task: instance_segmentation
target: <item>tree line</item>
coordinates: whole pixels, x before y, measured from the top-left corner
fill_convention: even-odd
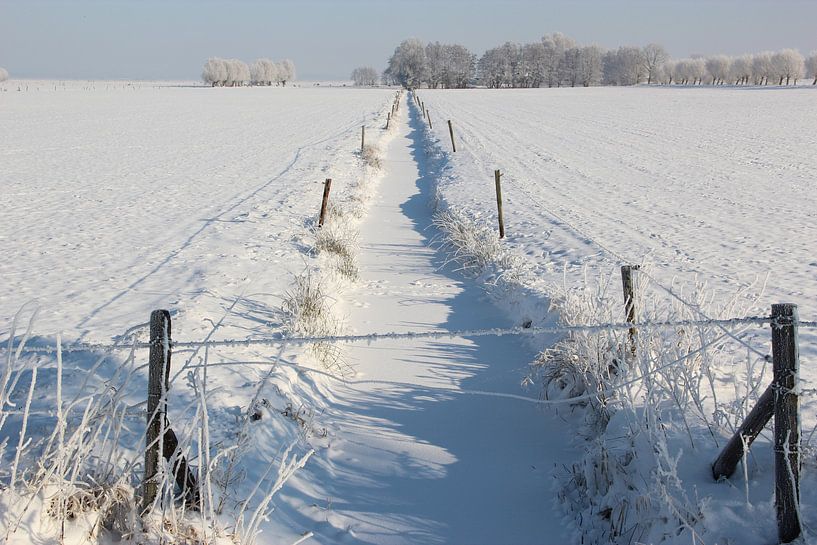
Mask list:
[[[731,57],[725,55],[695,56],[684,59],[671,59],[662,45],[653,43],[642,47],[623,46],[607,51],[595,45],[579,45],[572,39],[560,33],[552,33],[535,42],[523,44],[509,42],[486,51],[479,59],[462,45],[435,42],[426,44],[416,39],[405,40],[395,49],[381,78],[384,84],[398,84],[410,88],[425,86],[431,88],[461,88],[479,85],[491,88],[532,88],[543,87],[653,84],[708,85],[795,85],[801,77],[814,78],[813,84],[817,85],[817,50],[805,58],[798,50],[790,49]],[[352,78],[356,85],[375,85],[374,69],[365,67],[367,78]]]
[[[295,64],[289,59],[277,62],[267,59],[259,59],[249,65],[239,59],[223,59],[215,57],[209,59],[205,62],[202,74],[202,81],[214,87],[233,87],[249,85],[257,85],[270,86],[274,84],[284,86],[295,78]]]

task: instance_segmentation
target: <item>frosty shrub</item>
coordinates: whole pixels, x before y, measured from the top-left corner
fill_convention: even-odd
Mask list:
[[[361,157],[366,165],[378,170],[382,168],[382,163],[380,149],[373,145],[369,144],[365,145],[361,153]]]

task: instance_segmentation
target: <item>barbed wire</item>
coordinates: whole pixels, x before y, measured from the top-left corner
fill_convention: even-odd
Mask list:
[[[191,341],[171,341],[171,349],[190,349],[204,346],[215,347],[233,347],[276,346],[282,343],[301,345],[320,343],[351,343],[364,342],[368,343],[386,340],[436,340],[469,337],[524,335],[530,336],[546,334],[588,333],[600,333],[610,331],[628,331],[634,327],[644,329],[668,329],[684,327],[712,326],[722,328],[740,325],[760,325],[773,323],[774,319],[768,316],[752,316],[724,319],[628,322],[576,325],[543,326],[449,330],[414,331],[402,332],[387,332],[360,334],[294,337],[282,335],[268,338],[254,339],[232,339],[214,340],[206,339]],[[135,342],[127,344],[121,343],[112,344],[92,343],[70,344],[61,347],[62,353],[144,349],[150,348],[151,342]],[[24,346],[21,352],[29,354],[52,354],[57,352],[56,346]],[[805,322],[811,326],[817,327],[817,323]],[[8,347],[2,346],[0,352],[7,351]]]

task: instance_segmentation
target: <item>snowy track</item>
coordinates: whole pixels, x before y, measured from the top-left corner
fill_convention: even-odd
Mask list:
[[[562,422],[532,404],[500,397],[458,395],[457,390],[479,390],[518,395],[527,364],[536,356],[519,337],[484,337],[477,339],[380,341],[367,346],[353,345],[345,348],[345,357],[364,383],[334,388],[324,417],[335,435],[326,456],[315,462],[309,475],[308,497],[297,496],[278,506],[288,513],[309,513],[314,522],[300,521],[303,528],[315,528],[317,540],[324,543],[353,542],[398,544],[419,543],[563,543],[559,511],[553,501],[554,467],[573,458]],[[347,296],[350,328],[361,333],[374,330],[413,331],[511,326],[510,322],[494,308],[481,288],[443,265],[443,257],[428,245],[434,234],[429,203],[434,183],[426,169],[421,122],[414,114],[391,144],[385,163],[388,170],[361,231],[361,286]],[[379,379],[399,384],[376,384]]]

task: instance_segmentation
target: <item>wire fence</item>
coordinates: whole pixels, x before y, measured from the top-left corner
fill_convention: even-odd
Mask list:
[[[739,325],[771,325],[776,322],[771,316],[751,316],[721,319],[619,322],[582,325],[567,325],[469,329],[392,332],[377,332],[362,334],[312,336],[291,336],[281,335],[262,338],[213,340],[208,338],[197,340],[169,341],[172,349],[188,349],[206,347],[275,347],[286,344],[299,346],[320,343],[370,343],[388,340],[443,340],[467,337],[504,336],[515,335],[519,336],[554,335],[576,333],[600,333],[608,331],[628,331],[634,327],[653,330],[664,330],[685,327],[716,327],[722,329]],[[127,342],[123,340],[115,343],[75,343],[63,345],[58,349],[63,353],[138,350],[150,349],[151,342]],[[18,351],[22,354],[57,354],[58,346],[14,346],[14,340],[10,339],[0,347],[0,352]],[[817,321],[799,321],[799,328],[817,329]],[[747,344],[743,340],[733,337],[738,343]],[[732,332],[724,331],[730,337]],[[758,355],[766,356],[758,351]]]

